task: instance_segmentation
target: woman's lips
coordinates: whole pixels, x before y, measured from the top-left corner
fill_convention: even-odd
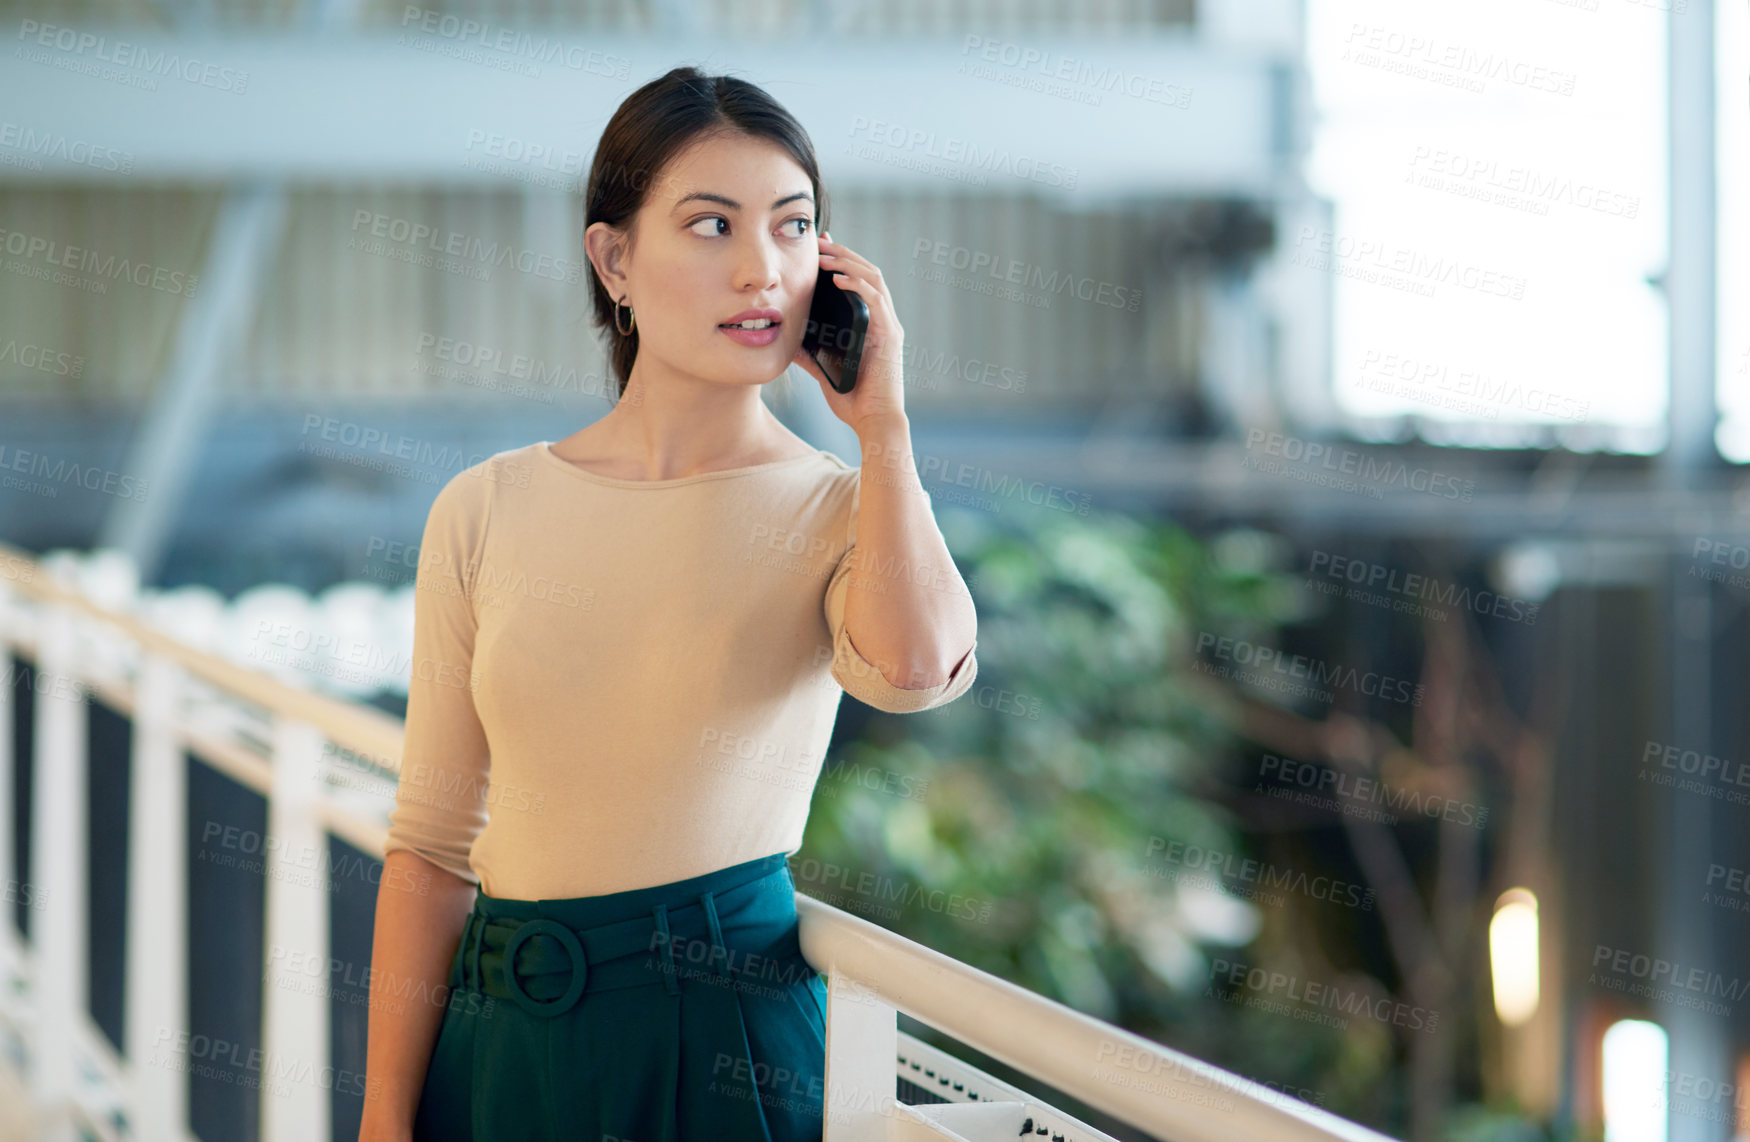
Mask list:
[[[782,324],[775,322],[764,329],[749,329],[736,325],[719,325],[719,330],[741,344],[752,347],[761,347],[774,343],[779,333]]]

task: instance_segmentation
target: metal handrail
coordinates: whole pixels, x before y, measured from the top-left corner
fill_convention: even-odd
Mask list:
[[[0,584],[42,603],[67,607],[82,615],[111,626],[153,654],[173,662],[189,674],[278,715],[319,727],[331,743],[387,764],[399,772],[403,721],[370,706],[340,700],[319,692],[299,689],[261,672],[188,645],[134,617],[104,607],[53,579],[32,556],[0,541]],[[27,568],[29,573],[16,573],[16,568]]]
[[[1080,1012],[799,892],[797,898],[803,953],[810,964],[836,980],[855,980],[862,999],[891,1006],[971,1047],[1123,1121],[1176,1142],[1229,1142],[1236,1137],[1256,1142],[1392,1142],[1386,1136],[1330,1112],[1201,1061]]]

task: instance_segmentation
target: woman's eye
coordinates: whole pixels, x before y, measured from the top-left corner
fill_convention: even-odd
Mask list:
[[[726,228],[728,224],[727,219],[720,216],[707,216],[699,219],[689,225],[689,229],[703,237],[723,236],[723,230],[700,231],[698,227],[703,224],[721,224]],[[792,237],[805,237],[812,224],[812,220],[805,217],[798,217],[786,221],[783,226],[798,225],[799,229]]]

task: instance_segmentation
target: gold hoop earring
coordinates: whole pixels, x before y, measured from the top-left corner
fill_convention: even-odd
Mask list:
[[[623,336],[629,336],[636,328],[636,315],[632,308],[617,301],[614,306],[614,320],[616,330]],[[621,328],[619,313],[623,307],[630,315],[627,328]]]

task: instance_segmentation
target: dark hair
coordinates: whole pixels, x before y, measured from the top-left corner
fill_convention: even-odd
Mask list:
[[[584,228],[601,221],[625,232],[629,250],[633,219],[669,161],[684,149],[713,135],[737,132],[774,141],[786,149],[808,175],[817,206],[816,233],[827,228],[828,205],[811,140],[799,122],[763,89],[745,80],[726,75],[706,75],[693,66],[678,67],[637,89],[623,101],[604,129],[592,162],[585,199]],[[592,324],[610,336],[610,362],[618,383],[618,396],[625,393],[638,347],[639,331],[635,324],[629,336],[619,333],[615,321],[615,303],[592,268],[590,276]]]

